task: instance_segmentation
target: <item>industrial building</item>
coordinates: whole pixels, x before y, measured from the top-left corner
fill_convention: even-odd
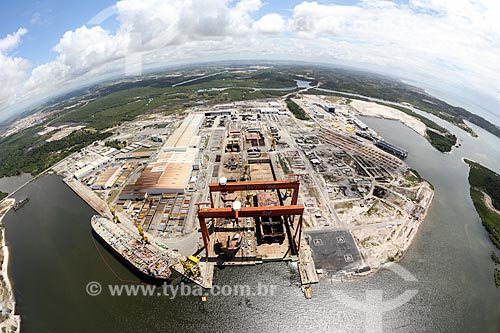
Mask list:
[[[79,180],[81,180],[86,177],[90,175],[95,169],[95,167],[91,165],[87,165],[74,172],[74,177]]]
[[[316,103],[314,104],[320,107],[325,111],[331,113],[335,113],[335,106],[331,105],[327,104],[329,105]]]
[[[379,140],[374,144],[378,147],[386,151],[399,157],[405,159],[408,155],[408,151],[405,150],[392,144],[382,140]]]
[[[196,135],[200,127],[204,120],[204,114],[198,113],[192,113],[187,116],[183,122],[170,137],[162,148],[155,161],[149,163],[140,176],[135,182],[124,187],[119,197],[121,200],[136,199],[143,199],[145,194],[183,194],[188,187],[192,171],[200,169],[199,149],[201,137]]]
[[[111,188],[115,183],[119,176],[121,172],[121,167],[119,166],[114,166],[105,170],[93,184],[91,187],[93,190],[97,190]]]
[[[281,104],[277,101],[272,101],[268,103],[271,108],[280,108],[281,106]]]
[[[279,110],[280,109],[276,108],[262,107],[264,108],[260,108],[256,109],[262,114],[278,114]]]
[[[200,137],[196,135],[203,122],[204,118],[204,114],[198,113],[190,113],[185,119],[178,129],[171,135],[163,147],[164,151],[169,150],[183,151],[188,148],[197,148],[200,143]]]
[[[116,155],[115,159],[118,160],[138,159],[150,158],[152,154],[152,152],[150,151],[143,151],[145,152],[141,152],[121,153],[117,155]]]

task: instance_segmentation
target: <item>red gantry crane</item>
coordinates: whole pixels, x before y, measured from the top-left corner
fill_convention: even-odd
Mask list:
[[[239,217],[249,217],[253,218],[264,217],[292,217],[299,216],[299,218],[292,241],[298,252],[300,249],[300,241],[302,230],[302,225],[304,206],[297,204],[300,181],[296,180],[264,181],[232,182],[228,182],[224,177],[217,183],[209,184],[210,196],[210,203],[199,203],[198,216],[205,250],[207,254],[206,259],[208,260],[210,237],[209,231],[206,223],[206,219],[211,218],[225,218],[238,220]],[[232,208],[214,208],[213,192],[220,192],[248,191],[269,190],[281,190],[279,189],[293,190],[291,197],[291,204],[287,206],[242,207],[239,201],[234,202]],[[211,208],[205,208],[199,207],[204,204],[210,204]]]

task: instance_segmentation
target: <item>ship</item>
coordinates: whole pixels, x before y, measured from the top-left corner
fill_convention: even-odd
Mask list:
[[[19,209],[29,201],[29,198],[27,197],[25,198],[15,202],[13,206],[14,211]]]
[[[102,242],[122,261],[146,281],[157,282],[163,282],[169,280],[171,276],[169,257],[153,247],[151,244],[146,243],[139,238],[134,236],[130,233],[119,226],[111,220],[101,216],[96,215],[91,218],[91,224],[93,232],[98,238]]]

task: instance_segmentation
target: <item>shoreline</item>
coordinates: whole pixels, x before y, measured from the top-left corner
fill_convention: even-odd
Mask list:
[[[399,118],[383,115],[373,115],[360,113],[359,116],[369,118],[387,120],[392,121],[396,121],[407,127],[419,135],[425,138],[425,135],[423,135],[414,128],[404,122]]]
[[[2,239],[2,244],[1,242],[3,259],[1,270],[1,275],[5,284],[5,290],[8,296],[8,299],[5,303],[6,308],[10,309],[11,311],[8,315],[7,319],[0,323],[0,329],[6,328],[5,329],[10,332],[20,332],[21,316],[16,314],[16,304],[15,297],[13,291],[12,283],[9,278],[8,271],[9,261],[10,255],[8,247],[6,243],[5,231],[5,227],[2,223],[4,217],[10,210],[14,204],[15,200],[9,197],[0,203],[3,204],[10,202],[7,208],[0,212],[0,223],[1,227],[0,232],[0,236]],[[16,328],[15,330],[12,330],[12,326]]]
[[[385,269],[390,266],[394,264],[399,264],[399,263],[409,251],[410,248],[414,241],[416,236],[419,232],[421,225],[425,222],[427,218],[428,212],[432,204],[434,198],[435,192],[432,188],[432,184],[427,181],[425,181],[429,186],[432,191],[432,195],[430,196],[428,205],[426,206],[425,210],[418,221],[414,226],[414,230],[409,237],[405,243],[402,248],[399,256],[392,261],[388,261],[381,264],[374,269],[370,269],[370,271],[361,273],[352,273],[353,279],[359,278],[363,278],[368,277],[379,272],[380,270]]]
[[[362,116],[372,118],[398,121],[402,124],[409,128],[421,136],[425,138],[426,132],[428,128],[421,120],[411,115],[409,115],[395,108],[387,106],[381,105],[375,102],[368,102],[360,100],[353,99],[349,105],[355,109],[361,117]]]

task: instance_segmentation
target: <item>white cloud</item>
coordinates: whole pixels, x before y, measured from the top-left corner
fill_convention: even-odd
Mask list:
[[[16,97],[21,86],[25,79],[27,71],[28,71],[30,64],[26,59],[10,55],[10,52],[16,48],[20,44],[22,36],[26,34],[27,30],[21,27],[17,32],[8,35],[2,39],[0,39],[0,82],[3,82],[0,86],[0,107],[4,106],[5,107],[11,105],[16,99]]]
[[[104,63],[118,58],[124,55],[126,50],[126,41],[117,36],[113,36],[107,31],[98,26],[90,28],[83,26],[73,31],[67,31],[53,50],[59,54],[57,61],[73,69],[75,73],[85,72]]]
[[[406,5],[399,5],[386,1],[366,0],[355,6],[324,5],[313,2],[304,2],[296,6],[289,24],[292,31],[305,38],[316,38],[320,36],[346,41],[342,48],[352,51],[347,58],[339,60],[371,66],[376,69],[387,70],[393,74],[407,74],[412,71],[420,75],[425,74],[429,80],[438,80],[472,87],[477,90],[486,90],[491,95],[500,95],[500,83],[495,78],[500,76],[500,42],[500,25],[496,23],[500,14],[500,3],[484,0],[471,1],[467,0],[446,1],[430,0],[412,0]]]
[[[283,18],[277,14],[267,14],[253,24],[253,29],[260,33],[267,34],[282,34],[285,30],[285,22]]]
[[[0,80],[10,83],[0,89],[0,111],[17,99],[24,98],[35,98],[117,74],[126,72],[124,65],[131,59],[142,59],[145,67],[159,67],[173,63],[229,59],[295,59],[339,63],[381,71],[400,76],[417,76],[458,86],[467,86],[490,95],[500,96],[500,23],[500,2],[485,0],[411,0],[404,4],[386,0],[361,0],[355,5],[320,4],[316,2],[305,1],[295,6],[289,17],[285,18],[275,13],[267,13],[260,17],[258,13],[266,8],[261,0],[142,0],[121,0],[115,5],[119,26],[116,31],[109,31],[99,26],[84,26],[64,34],[54,48],[56,55],[54,60],[33,69],[29,79],[25,77],[29,64],[26,60],[9,55],[19,44],[26,30],[22,29],[0,40]]]
[[[17,32],[8,35],[2,39],[0,39],[0,52],[4,54],[10,51],[18,46],[21,40],[21,37],[25,35],[28,31],[24,28],[19,28]]]
[[[243,12],[250,13],[256,12],[260,10],[261,9],[263,4],[261,0],[240,0],[236,5],[236,9]]]

